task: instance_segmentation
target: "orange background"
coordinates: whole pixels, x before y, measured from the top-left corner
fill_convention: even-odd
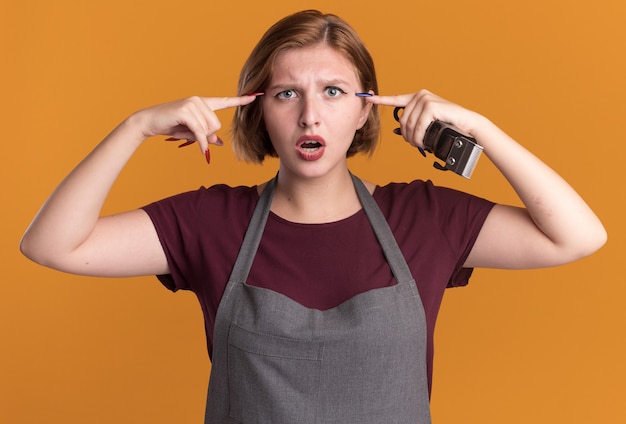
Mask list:
[[[626,284],[622,268],[625,230],[622,150],[626,131],[625,83],[626,5],[621,0],[437,1],[287,1],[111,0],[104,2],[60,0],[4,0],[0,17],[1,68],[2,172],[5,196],[1,221],[3,274],[0,299],[0,423],[200,423],[202,418],[209,369],[201,313],[193,294],[170,294],[154,278],[100,279],[67,275],[37,266],[18,254],[18,240],[41,203],[76,163],[123,118],[139,108],[190,95],[233,96],[240,66],[268,25],[284,15],[303,8],[317,8],[343,16],[358,30],[376,58],[382,95],[427,89],[488,116],[567,178],[598,212],[609,232],[609,243],[597,254],[580,262],[552,269],[525,271],[478,270],[469,288],[448,290],[437,327],[435,375],[432,405],[435,423],[626,423],[626,344],[624,340]],[[261,167],[236,163],[229,148],[213,149],[213,164],[207,167],[196,148],[179,149],[157,140],[146,143],[123,172],[105,207],[106,212],[126,210],[169,195],[212,183],[253,184],[270,177],[276,170],[275,161]],[[433,170],[431,157],[425,160],[390,133],[394,126],[390,109],[383,110],[383,142],[373,159],[354,159],[352,169],[363,178],[380,183],[426,178],[501,202],[517,202],[513,193],[486,158],[482,158],[471,181]],[[230,111],[220,114],[228,128]]]

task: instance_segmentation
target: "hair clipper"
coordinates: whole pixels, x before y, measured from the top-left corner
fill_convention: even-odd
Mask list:
[[[432,165],[437,169],[442,170],[451,170],[457,174],[469,179],[484,148],[478,145],[475,139],[462,133],[452,125],[439,121],[433,121],[429,126],[426,131],[423,142],[425,150],[433,154],[438,158],[444,161],[443,165],[437,162]]]

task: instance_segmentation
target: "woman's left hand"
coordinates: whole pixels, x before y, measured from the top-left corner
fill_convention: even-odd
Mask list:
[[[405,108],[400,117],[400,133],[405,140],[412,145],[421,149],[424,148],[423,141],[426,130],[431,123],[436,120],[442,121],[453,125],[466,134],[472,136],[479,121],[478,114],[446,100],[426,90],[421,90],[416,93],[388,96],[381,96],[375,95],[366,99],[373,104],[400,107]]]
[[[579,259],[592,253],[606,242],[606,232],[598,218],[572,187],[548,166],[485,117],[441,98],[424,89],[416,93],[393,96],[372,96],[367,98],[371,103],[405,108],[400,120],[400,133],[406,141],[419,148],[423,148],[423,141],[426,130],[432,121],[437,120],[453,125],[463,132],[475,138],[487,156],[509,182],[526,208],[502,205],[496,205],[487,218],[464,266],[469,267],[526,268],[553,266]]]

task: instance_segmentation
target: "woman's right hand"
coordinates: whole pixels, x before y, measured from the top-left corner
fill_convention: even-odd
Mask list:
[[[215,112],[227,108],[248,105],[256,99],[255,94],[236,97],[224,97],[216,98],[195,96],[143,109],[128,117],[127,122],[133,126],[142,140],[152,136],[161,135],[168,136],[175,140],[186,140],[190,142],[197,141],[202,152],[206,152],[209,144],[222,145],[221,141],[215,133],[221,128],[221,124]]]
[[[111,132],[61,183],[44,204],[22,238],[20,248],[25,255],[36,262],[62,271],[85,275],[114,276],[148,275],[169,272],[164,253],[150,219],[144,211],[140,209],[108,216],[101,216],[101,210],[111,187],[130,158],[147,137],[161,135],[198,142],[203,153],[208,156],[208,144],[221,144],[216,134],[221,125],[215,113],[217,110],[249,104],[256,98],[249,96],[218,98],[193,97],[143,109],[133,114]]]

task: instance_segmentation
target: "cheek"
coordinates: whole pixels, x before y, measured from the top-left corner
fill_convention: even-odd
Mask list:
[[[264,105],[262,109],[262,121],[265,129],[271,135],[274,130],[276,126],[277,116],[276,112],[270,107]]]
[[[280,150],[282,145],[292,139],[294,130],[293,119],[284,111],[280,111],[270,107],[263,107],[263,120],[264,128],[267,133],[268,134],[272,144],[276,150]]]
[[[357,130],[363,127],[368,117],[368,110],[360,108],[354,110],[349,113],[344,115],[341,119],[347,131]],[[337,119],[342,115],[337,115],[335,119]]]

